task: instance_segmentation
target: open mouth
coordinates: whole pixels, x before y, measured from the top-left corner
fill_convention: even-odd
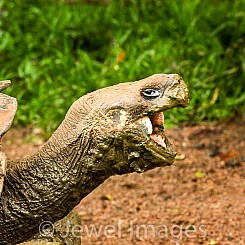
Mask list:
[[[176,154],[173,150],[170,143],[167,138],[164,131],[164,116],[162,112],[158,112],[150,116],[145,116],[137,121],[139,123],[144,125],[146,129],[146,132],[149,136],[149,140],[150,138],[148,149],[155,152],[158,155],[163,156],[166,161],[168,159],[169,162],[173,162],[174,158]]]

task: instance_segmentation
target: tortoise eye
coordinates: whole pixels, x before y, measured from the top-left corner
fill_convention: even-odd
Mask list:
[[[162,96],[163,92],[161,89],[146,89],[142,91],[141,94],[144,99],[148,100],[152,100]]]

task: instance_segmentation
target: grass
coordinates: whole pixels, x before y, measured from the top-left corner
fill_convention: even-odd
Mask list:
[[[167,1],[156,0],[148,1],[113,1],[109,4],[94,4],[78,3],[68,4],[63,1],[19,0],[6,1],[0,0],[0,80],[11,79],[14,85],[6,92],[18,99],[19,105],[18,111],[15,121],[15,125],[25,125],[32,124],[51,131],[60,123],[71,103],[84,94],[106,86],[125,81],[137,80],[156,73],[179,73],[188,84],[191,94],[191,105],[186,109],[176,109],[168,113],[168,123],[175,124],[183,121],[194,122],[202,120],[211,120],[224,119],[244,112],[245,97],[244,60],[244,32],[245,28],[244,5],[242,0],[231,1],[225,0],[221,2],[208,0],[179,1],[175,0]]]

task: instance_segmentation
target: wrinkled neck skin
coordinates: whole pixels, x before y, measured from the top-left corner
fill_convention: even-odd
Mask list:
[[[114,174],[113,169],[104,162],[107,160],[100,157],[108,150],[109,139],[106,145],[94,141],[92,128],[89,135],[86,127],[86,135],[83,132],[82,125],[76,125],[72,123],[76,116],[71,114],[65,119],[61,125],[49,140],[36,154],[21,161],[9,163],[12,166],[8,169],[0,202],[0,244],[13,244],[24,241],[30,238],[39,231],[39,226],[42,221],[49,221],[54,222],[66,216],[82,199],[109,177]],[[92,125],[85,124],[87,127]],[[81,129],[77,130],[78,126]],[[99,145],[100,149],[96,146]]]

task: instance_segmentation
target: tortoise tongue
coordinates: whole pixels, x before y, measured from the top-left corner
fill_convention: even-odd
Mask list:
[[[164,139],[162,136],[163,135],[157,134],[151,134],[150,136],[152,140],[153,140],[157,143],[165,148],[167,147]]]

